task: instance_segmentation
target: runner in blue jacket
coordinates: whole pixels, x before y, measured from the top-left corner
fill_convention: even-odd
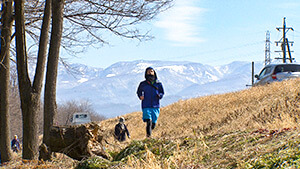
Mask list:
[[[147,123],[146,128],[147,137],[151,137],[151,133],[154,128],[155,128],[160,111],[160,105],[159,100],[163,98],[164,92],[162,84],[157,80],[157,76],[155,71],[152,67],[148,67],[145,72],[145,80],[141,82],[140,83],[137,90],[137,94],[140,100],[142,100],[143,121]]]

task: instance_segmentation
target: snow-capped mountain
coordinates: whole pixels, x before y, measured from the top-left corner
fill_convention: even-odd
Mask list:
[[[234,62],[230,64],[219,66],[211,66],[198,63],[188,62],[151,61],[138,60],[129,62],[118,62],[105,69],[89,67],[85,65],[77,64],[70,65],[71,69],[67,69],[63,66],[60,66],[58,74],[57,97],[58,103],[71,100],[87,100],[91,102],[96,112],[107,117],[113,117],[135,111],[140,111],[140,101],[135,94],[140,81],[144,80],[145,69],[150,66],[154,68],[157,73],[159,81],[163,84],[165,95],[161,101],[161,105],[165,106],[181,99],[184,99],[201,96],[236,91],[246,89],[246,85],[251,83],[251,62]],[[257,64],[255,68],[256,72],[260,70],[263,64]]]

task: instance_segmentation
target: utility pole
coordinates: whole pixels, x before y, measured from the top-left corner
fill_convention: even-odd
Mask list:
[[[251,71],[252,76],[251,81],[251,85],[246,84],[246,87],[253,86],[254,82],[254,63],[252,60],[252,73]]]
[[[270,33],[268,30],[266,33],[266,37],[265,52],[265,65],[267,65],[271,63],[270,54]]]
[[[291,43],[291,47],[292,46],[294,42],[292,41],[288,41],[288,39],[286,37],[287,32],[290,30],[294,31],[295,30],[291,27],[286,27],[286,23],[285,19],[286,19],[284,16],[283,21],[283,27],[276,28],[279,32],[282,28],[283,35],[282,37],[279,41],[275,41],[277,47],[279,42],[281,45],[282,50],[280,51],[274,51],[277,52],[282,52],[283,56],[282,58],[274,58],[277,59],[282,59],[284,64],[285,63],[286,63],[287,58],[286,56],[287,48],[289,53],[289,59],[291,64],[293,59],[291,56],[291,52],[292,52],[294,51],[290,51],[289,43],[290,45]]]
[[[251,78],[252,81],[251,86],[253,86],[254,82],[254,62],[252,60],[252,80]]]

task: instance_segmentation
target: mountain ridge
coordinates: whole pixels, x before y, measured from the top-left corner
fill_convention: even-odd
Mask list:
[[[60,66],[58,74],[57,97],[58,103],[62,103],[69,100],[89,100],[97,113],[107,117],[113,117],[135,111],[140,111],[140,102],[136,95],[136,89],[140,81],[144,80],[144,72],[146,68],[150,66],[154,68],[158,74],[158,78],[163,84],[165,92],[165,96],[161,101],[161,106],[166,106],[179,100],[213,94],[218,94],[245,89],[247,83],[251,82],[251,63],[239,61],[224,65],[218,66],[211,66],[193,62],[159,61],[135,60],[137,61],[118,62],[104,69],[102,68],[91,67],[81,64],[71,64],[73,74],[69,74],[70,71]],[[256,64],[257,72],[262,66],[262,64]]]

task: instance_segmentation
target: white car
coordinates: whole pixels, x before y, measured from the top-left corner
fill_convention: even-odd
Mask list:
[[[300,77],[300,64],[288,63],[284,63],[280,64],[270,64],[265,66],[261,71],[259,75],[255,75],[256,80],[257,79],[253,86],[262,85],[271,83],[275,81],[280,81],[292,78],[296,78]]]
[[[71,122],[72,120],[72,125],[76,125],[83,124],[91,122],[90,114],[89,113],[85,113],[81,112],[82,113],[74,113]]]

